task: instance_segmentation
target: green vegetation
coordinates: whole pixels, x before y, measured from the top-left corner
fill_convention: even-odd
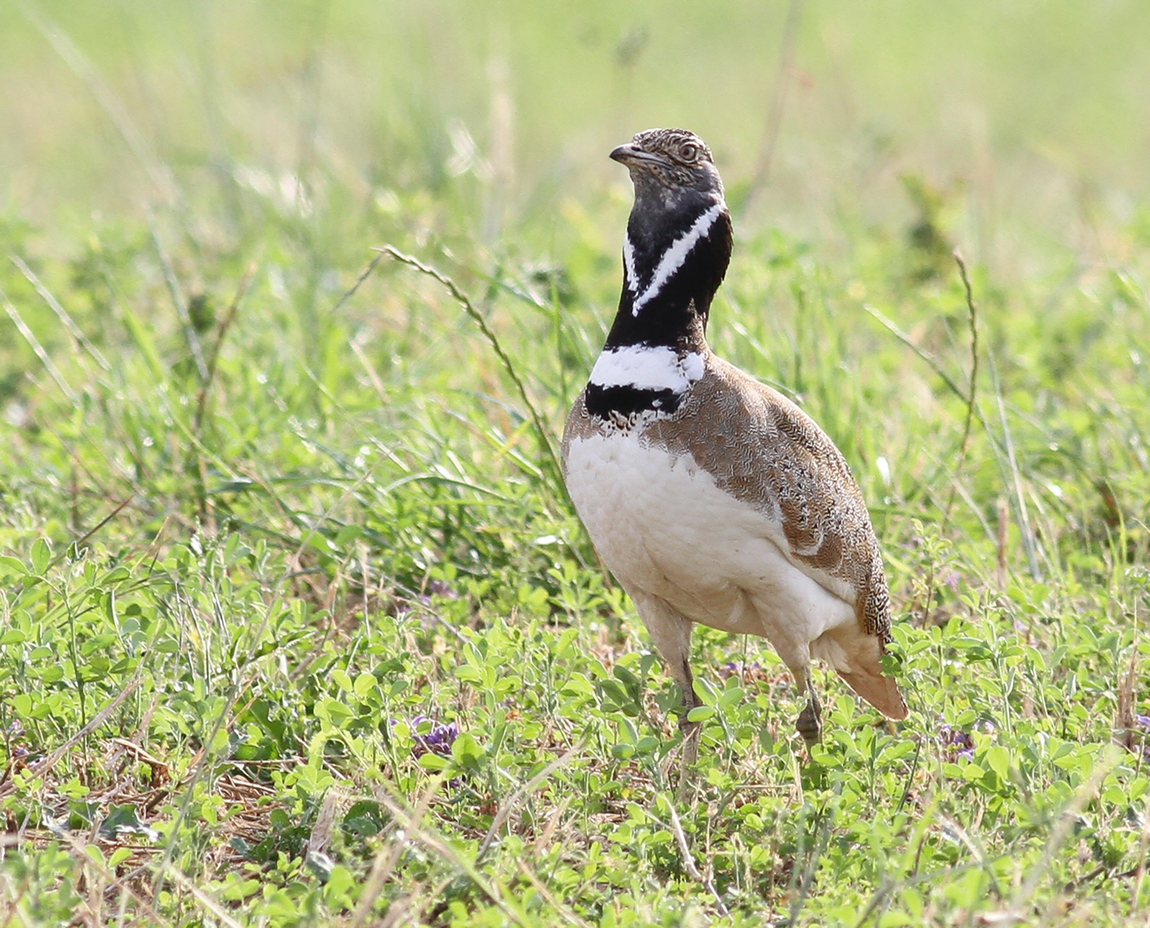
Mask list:
[[[1121,925],[1150,923],[1150,664],[1142,622],[1150,610],[1150,221],[1149,7],[1139,3],[804,4],[784,55],[785,5],[464,3],[85,4],[27,0],[0,5],[0,797],[0,910],[7,925],[912,925]],[[695,661],[707,717],[695,790],[676,803],[674,693],[624,596],[601,571],[566,499],[552,456],[565,411],[589,370],[616,301],[630,185],[607,151],[654,124],[686,124],[712,143],[738,213],[734,264],[712,314],[715,350],[796,396],[843,448],[872,504],[899,618],[892,663],[913,705],[910,720],[889,728],[821,670],[828,738],[808,762],[792,727],[799,700],[767,645],[701,631]],[[390,244],[449,277],[469,306],[443,281],[374,248]],[[766,130],[781,75],[787,89],[777,136]],[[950,252],[966,255],[976,311]]]

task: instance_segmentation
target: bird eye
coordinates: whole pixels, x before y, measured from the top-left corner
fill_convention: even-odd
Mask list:
[[[680,157],[685,162],[693,162],[697,160],[698,154],[697,146],[691,143],[687,143],[680,148]]]

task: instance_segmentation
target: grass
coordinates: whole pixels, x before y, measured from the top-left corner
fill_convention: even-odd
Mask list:
[[[529,4],[164,4],[164,12],[32,1],[0,7],[0,305],[0,909],[7,925],[298,925],[1122,925],[1150,923],[1147,658],[1150,338],[1145,11],[1139,4],[802,5],[790,54],[795,64],[766,185],[754,190],[787,10],[764,5],[588,4],[539,16]],[[897,611],[893,667],[913,705],[910,720],[891,728],[820,670],[828,735],[808,761],[792,728],[799,699],[770,647],[700,629],[695,656],[706,719],[695,791],[676,803],[674,692],[623,594],[599,568],[553,466],[557,432],[596,355],[617,296],[629,187],[604,154],[638,128],[685,123],[712,142],[738,212],[736,256],[712,316],[714,348],[800,400],[845,451],[873,508]],[[969,269],[969,294],[951,252],[958,247]]]

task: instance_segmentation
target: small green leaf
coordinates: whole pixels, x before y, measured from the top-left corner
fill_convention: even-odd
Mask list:
[[[460,681],[474,684],[483,682],[484,675],[480,669],[467,665],[456,667],[456,676]]]
[[[692,709],[688,712],[687,719],[691,722],[700,722],[708,719],[715,715],[715,708],[711,706],[700,706]]]
[[[485,751],[480,747],[471,734],[463,732],[456,738],[451,747],[452,758],[463,767],[467,769],[478,769],[481,761],[485,755]]]
[[[353,685],[353,690],[355,694],[361,701],[366,699],[368,695],[372,692],[376,684],[375,676],[371,672],[363,671],[355,679]]]
[[[350,807],[345,815],[342,825],[345,832],[363,837],[369,836],[379,833],[386,825],[386,818],[378,803],[368,800],[361,800]]]
[[[331,724],[338,727],[354,719],[354,714],[350,708],[334,698],[325,698],[317,707],[317,713],[321,718],[326,715]]]
[[[51,561],[51,549],[46,539],[40,537],[32,546],[31,556],[34,572],[40,575],[44,574],[48,567]]]
[[[725,689],[719,698],[718,703],[718,708],[724,711],[742,700],[744,695],[742,687],[736,685],[732,685]]]
[[[325,892],[326,898],[343,901],[357,881],[347,867],[338,864],[333,866],[327,876],[327,884]]]
[[[21,575],[25,575],[27,571],[24,563],[15,557],[7,556],[0,556],[0,571],[13,574]]]
[[[1010,755],[1006,748],[999,745],[994,745],[987,750],[984,757],[985,762],[1003,782],[1007,782],[1010,765]]]
[[[444,770],[448,765],[447,760],[439,755],[430,752],[419,756],[417,763],[422,768],[434,772],[438,772]]]

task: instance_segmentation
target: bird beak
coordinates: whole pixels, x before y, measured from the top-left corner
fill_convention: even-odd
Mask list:
[[[639,149],[632,142],[616,147],[610,154],[610,158],[629,167],[640,167],[648,165],[658,165],[664,167],[670,166],[662,157]]]

